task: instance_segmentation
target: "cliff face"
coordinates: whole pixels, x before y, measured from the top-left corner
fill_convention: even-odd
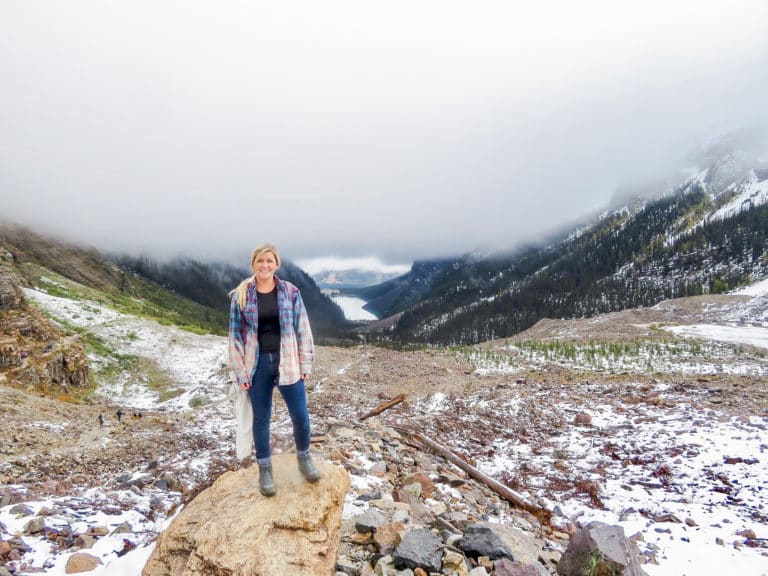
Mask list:
[[[15,256],[10,252],[0,247],[0,382],[15,385],[30,386],[52,393],[68,393],[71,387],[82,388],[88,386],[88,366],[84,348],[75,337],[67,337],[42,314],[28,303],[21,289],[25,281],[14,269]]]

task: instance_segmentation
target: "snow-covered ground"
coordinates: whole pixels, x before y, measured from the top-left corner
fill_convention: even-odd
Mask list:
[[[552,455],[562,451],[569,453],[570,475],[597,482],[600,487],[598,497],[605,509],[599,510],[575,498],[555,502],[568,517],[578,517],[581,522],[596,520],[623,526],[627,535],[642,534],[641,549],[654,551],[659,564],[643,567],[652,576],[691,576],[703,574],[724,574],[765,575],[768,570],[764,549],[745,547],[745,531],[752,530],[755,538],[768,539],[768,529],[765,505],[768,492],[768,468],[765,464],[768,418],[755,416],[748,419],[722,418],[717,414],[685,406],[664,412],[661,419],[657,407],[639,406],[629,412],[609,405],[597,405],[591,411],[592,427],[571,426],[548,454],[524,456],[531,466],[552,469],[556,462]],[[483,466],[490,472],[499,462],[490,462]],[[623,429],[632,431],[620,436],[614,432]]]
[[[39,305],[53,318],[73,326],[85,327],[118,355],[131,355],[152,366],[156,378],[166,383],[162,391],[151,384],[145,370],[126,370],[103,384],[98,393],[107,402],[124,410],[164,410],[168,413],[191,413],[187,417],[188,425],[213,437],[221,437],[223,447],[230,443],[229,436],[235,425],[224,397],[229,381],[226,371],[226,338],[191,333],[147,319],[119,313],[97,302],[56,297],[37,290],[25,289],[26,296]],[[39,502],[25,502],[35,513],[44,506],[56,510],[55,514],[46,518],[47,526],[55,526],[57,522],[69,523],[78,534],[95,527],[106,527],[109,535],[98,540],[95,546],[85,551],[100,558],[103,564],[88,574],[115,576],[138,576],[154,546],[154,538],[170,520],[157,513],[178,504],[182,495],[171,491],[146,488],[139,494],[127,489],[117,491],[100,486],[79,497],[58,497]],[[70,553],[54,554],[50,543],[43,537],[24,536],[24,542],[34,548],[33,561],[25,560],[36,571],[52,575],[63,575]],[[207,473],[212,455],[208,452],[195,455],[181,453],[174,455],[174,465],[203,478]],[[0,509],[0,519],[9,533],[22,533],[24,526],[32,517],[12,514],[13,505]],[[96,367],[109,365],[115,358],[90,355],[88,360]],[[137,547],[121,557],[115,553],[123,547],[123,538],[130,540]],[[127,523],[131,528],[116,534],[113,530]],[[200,410],[189,412],[194,405],[206,405]],[[159,516],[155,522],[147,518]],[[111,508],[110,515],[102,511]]]
[[[144,361],[153,363],[167,382],[171,390],[159,390],[149,385],[145,376],[126,371],[100,389],[99,393],[112,404],[134,409],[147,409],[188,410],[195,398],[201,404],[224,399],[229,380],[226,372],[227,344],[223,337],[190,333],[173,326],[164,326],[155,321],[117,312],[99,303],[85,300],[73,300],[49,295],[39,290],[25,289],[25,295],[45,309],[53,318],[83,328],[102,339],[118,354],[136,356]],[[110,358],[92,356],[88,358],[92,365],[98,367],[110,362]],[[164,394],[173,397],[160,400]]]
[[[768,366],[759,358],[742,358],[737,347],[721,344],[717,342],[738,343],[766,347],[767,328],[694,325],[688,326],[666,327],[670,331],[680,335],[700,336],[716,342],[639,342],[620,344],[601,342],[571,343],[517,343],[509,345],[504,352],[480,350],[471,354],[470,358],[479,374],[515,372],[548,364],[575,370],[594,370],[614,373],[643,371],[664,374],[710,375],[716,374],[751,375],[768,375]]]
[[[659,563],[643,567],[652,576],[694,576],[702,574],[768,575],[768,465],[768,412],[736,417],[701,408],[694,399],[666,390],[662,380],[652,405],[640,403],[630,406],[600,402],[599,390],[593,393],[594,406],[571,405],[568,396],[554,399],[550,394],[542,394],[542,404],[565,415],[586,412],[592,419],[591,427],[571,425],[565,434],[554,435],[550,449],[533,452],[529,445],[502,440],[492,447],[493,457],[478,460],[479,469],[491,475],[522,469],[557,472],[558,460],[567,461],[568,472],[561,480],[595,481],[602,510],[588,503],[586,495],[554,500],[547,498],[547,475],[543,473],[537,495],[569,517],[584,523],[593,520],[622,525],[628,535],[642,534],[641,549],[654,553]],[[734,293],[752,298],[725,311],[722,323],[663,327],[676,335],[694,338],[683,342],[609,344],[604,342],[511,344],[505,352],[482,350],[469,356],[480,374],[516,374],[526,369],[555,365],[568,368],[623,373],[654,373],[661,378],[667,375],[768,375],[768,364],[760,353],[743,356],[738,344],[768,349],[767,299],[768,279]],[[429,411],[439,410],[445,397],[437,394],[422,406]],[[515,401],[497,407],[513,419],[520,408]],[[527,481],[535,485],[538,476],[534,474]]]
[[[45,516],[46,526],[52,528],[69,526],[76,532],[82,534],[93,528],[106,528],[107,534],[97,540],[93,547],[83,551],[100,559],[102,564],[87,574],[110,576],[138,576],[154,548],[154,537],[170,523],[171,519],[166,517],[156,523],[147,519],[153,499],[169,499],[169,494],[159,490],[155,490],[138,495],[131,490],[109,493],[99,488],[94,488],[82,496],[76,497],[52,498],[42,501],[25,502],[35,516],[43,507],[56,511],[53,515]],[[42,536],[24,536],[23,541],[33,549],[32,557],[25,555],[24,559],[27,569],[22,569],[20,574],[40,573],[52,576],[65,576],[70,553],[56,554],[53,546],[46,537]],[[0,509],[0,522],[6,526],[6,531],[11,534],[22,534],[25,526],[34,516],[13,514],[14,505]],[[124,538],[137,546],[123,555]],[[133,502],[133,508],[124,510],[126,502]],[[116,512],[109,515],[103,511],[111,507]],[[178,501],[178,496],[171,496],[172,500]]]
[[[697,325],[677,326],[666,327],[666,329],[678,335],[697,337],[708,340],[746,344],[762,348],[768,349],[768,328],[747,326],[729,326],[706,324],[695,324]]]
[[[726,192],[733,193],[733,198],[710,216],[710,220],[721,220],[734,215],[743,210],[749,209],[759,206],[768,202],[768,180],[759,180],[754,170],[751,170],[746,180],[742,182],[730,186]]]
[[[628,536],[640,538],[639,549],[659,563],[643,566],[650,576],[698,576],[704,574],[733,574],[757,576],[768,575],[768,555],[764,544],[768,536],[768,417],[766,413],[734,417],[709,409],[700,408],[695,394],[681,393],[661,382],[650,394],[653,401],[629,403],[607,399],[600,387],[576,393],[545,384],[528,404],[514,398],[493,400],[490,410],[496,418],[523,421],[530,416],[532,405],[561,423],[557,431],[538,442],[535,431],[514,439],[502,438],[471,451],[481,471],[496,478],[524,478],[523,496],[534,497],[556,512],[556,522],[567,518],[584,524],[592,520],[621,525]],[[456,413],[469,414],[471,407],[488,406],[487,391],[461,398],[461,408],[446,400],[446,395],[437,392],[414,408],[428,420],[444,421]],[[587,413],[592,421],[587,425],[576,425],[573,415]],[[642,394],[640,385],[626,384],[624,389]],[[575,396],[593,399],[594,403],[576,402]],[[468,419],[466,428],[474,428]]]
[[[706,340],[750,345],[768,350],[768,279],[767,279],[733,292],[734,295],[751,296],[751,300],[743,303],[733,305],[731,310],[724,317],[724,323],[718,324],[700,324],[665,327],[669,331],[682,336],[690,336]]]
[[[557,352],[564,365],[575,368],[586,363],[604,363],[603,370],[659,373],[658,405],[639,403],[627,407],[603,398],[597,390],[590,392],[590,426],[569,425],[553,436],[547,449],[534,453],[525,445],[498,439],[492,455],[478,459],[478,468],[492,475],[525,464],[557,475],[558,461],[567,460],[571,475],[598,482],[602,510],[591,506],[583,493],[548,503],[567,516],[584,522],[592,518],[623,525],[628,534],[642,533],[641,550],[655,552],[659,564],[643,567],[652,576],[716,574],[768,575],[768,561],[764,549],[744,545],[750,529],[753,543],[768,538],[768,454],[768,414],[731,417],[702,406],[663,384],[664,373],[765,374],[765,362],[737,359],[731,341],[765,347],[765,327],[723,325],[696,333],[702,342],[639,347],[632,353],[599,352],[586,346]],[[163,408],[170,413],[184,413],[190,425],[212,436],[225,438],[234,425],[224,398],[227,386],[225,338],[192,334],[148,320],[118,313],[96,302],[59,298],[31,289],[26,294],[55,318],[89,329],[118,354],[133,355],[155,367],[177,392],[167,399],[142,376],[128,370],[101,390],[112,403],[135,409]],[[24,503],[36,512],[45,505],[55,511],[49,522],[66,522],[82,533],[89,527],[106,527],[108,533],[89,551],[104,562],[92,575],[138,576],[154,545],[154,536],[169,520],[161,514],[151,521],[150,507],[166,511],[181,499],[178,493],[147,488],[141,493],[97,487],[85,494]],[[34,550],[33,567],[45,574],[62,575],[69,553],[54,554],[45,538],[23,537]],[[514,374],[520,367],[505,356],[477,355],[478,371]],[[416,407],[428,414],[455,418],[448,396],[438,392]],[[518,346],[509,351],[534,366],[553,362],[555,351]],[[556,400],[542,392],[541,405],[568,415],[585,409],[565,393]],[[9,533],[21,532],[31,516],[19,517],[9,505],[0,509],[0,519]],[[505,403],[495,401],[492,409],[513,419],[522,408],[514,397]],[[212,455],[204,451],[195,457],[184,456],[183,466],[195,466],[205,475]],[[742,292],[756,300],[766,296],[768,281]],[[138,546],[119,557],[124,537]],[[114,359],[92,357],[94,365],[105,365]],[[543,480],[539,488],[538,496],[546,499],[547,487]],[[207,407],[202,410],[190,410],[196,399]],[[693,335],[694,327],[681,327],[679,332]],[[347,501],[344,514],[357,513]],[[373,483],[376,478],[363,477],[356,482]],[[127,522],[127,533],[113,533]],[[471,427],[470,409],[464,413]],[[284,414],[277,426],[286,426]],[[708,367],[701,358],[713,359]]]

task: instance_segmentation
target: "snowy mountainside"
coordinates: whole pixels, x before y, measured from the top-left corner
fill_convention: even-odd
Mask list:
[[[582,227],[545,246],[535,246],[507,255],[499,254],[479,259],[468,256],[438,263],[427,278],[411,273],[393,283],[368,288],[381,317],[402,312],[393,330],[382,335],[404,342],[415,340],[433,343],[470,344],[512,335],[528,328],[542,318],[576,318],[630,308],[651,306],[665,299],[724,292],[768,276],[768,173],[762,165],[751,164],[729,153],[670,191],[661,189],[655,199],[642,199],[608,211],[587,229]]]
[[[710,219],[724,219],[742,211],[752,209],[768,202],[768,173],[761,172],[759,177],[757,171],[752,169],[744,179],[731,185],[717,195],[712,196],[717,199],[722,197],[725,201],[714,213],[709,216]]]

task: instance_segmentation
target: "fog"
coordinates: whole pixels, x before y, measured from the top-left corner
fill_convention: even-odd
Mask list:
[[[693,155],[725,136],[763,134],[768,122],[765,96],[768,92],[768,4],[761,0],[723,2],[538,2],[314,2],[14,1],[0,0],[0,217],[109,250],[239,261],[264,240],[277,244],[287,259],[375,257],[390,265],[481,249],[508,249],[599,211],[628,190],[660,188],[696,168]]]

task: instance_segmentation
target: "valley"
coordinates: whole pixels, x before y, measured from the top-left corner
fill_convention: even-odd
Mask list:
[[[345,526],[367,509],[366,494],[392,492],[396,478],[376,472],[381,461],[399,474],[425,469],[439,486],[430,503],[434,512],[526,526],[545,542],[551,573],[572,529],[594,518],[620,525],[636,540],[650,576],[738,569],[740,574],[763,574],[768,531],[765,503],[768,397],[765,387],[768,359],[764,346],[766,282],[743,295],[697,297],[580,320],[545,320],[515,337],[470,347],[426,347],[409,351],[370,346],[318,347],[316,366],[308,389],[315,453],[345,467],[353,476],[345,509]],[[61,533],[95,534],[91,551],[104,562],[91,573],[136,575],[151,550],[156,536],[182,504],[224,471],[235,467],[233,419],[227,402],[226,338],[198,334],[114,310],[88,298],[75,282],[67,283],[68,298],[26,288],[25,296],[62,328],[80,326],[100,347],[86,346],[92,376],[99,384],[88,404],[64,404],[30,389],[0,386],[3,416],[0,422],[1,538],[8,542],[15,533],[28,551],[5,563],[18,573],[62,574],[71,550]],[[394,428],[420,430],[484,472],[550,509],[553,520],[547,527],[468,478],[457,489],[441,483],[431,470],[464,474],[425,449],[394,452],[375,447],[398,436]],[[283,403],[276,401],[273,428],[275,451],[288,451],[292,446],[289,421]],[[339,560],[360,568],[371,553],[347,537]],[[407,401],[363,423],[356,418],[398,393],[407,395]],[[47,534],[28,533],[29,517],[44,508]],[[127,539],[131,549],[118,556]],[[693,328],[707,324],[709,333]]]

